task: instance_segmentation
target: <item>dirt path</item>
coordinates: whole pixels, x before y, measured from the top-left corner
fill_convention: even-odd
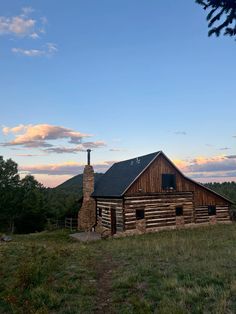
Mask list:
[[[97,301],[96,314],[111,314],[115,313],[113,309],[112,308],[112,273],[115,266],[113,259],[112,261],[112,256],[107,253],[106,254],[106,255],[101,256],[101,258],[98,263],[97,266],[98,281],[97,282]]]

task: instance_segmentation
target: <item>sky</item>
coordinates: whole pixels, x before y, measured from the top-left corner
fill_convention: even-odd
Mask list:
[[[85,0],[40,0],[0,0],[0,154],[6,159],[11,158],[17,162],[21,175],[31,174],[46,186],[52,187],[83,171],[86,160],[86,149],[92,149],[91,158],[95,171],[104,172],[115,162],[161,150],[188,176],[200,182],[211,182],[236,181],[236,101],[235,95],[236,41],[229,37],[207,37],[206,12],[192,0]]]

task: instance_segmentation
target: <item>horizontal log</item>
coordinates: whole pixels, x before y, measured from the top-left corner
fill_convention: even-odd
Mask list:
[[[163,198],[180,197],[192,197],[193,193],[191,192],[177,192],[165,193],[161,192],[163,193],[157,193],[153,195],[141,195],[129,196],[125,196],[125,201],[131,200],[135,200],[150,199],[150,200],[154,198]]]
[[[167,226],[174,226],[177,224],[170,222],[172,223],[168,223],[154,224],[150,224],[145,227],[147,228],[162,227]]]
[[[122,203],[124,201],[122,199],[118,198],[113,198],[115,199],[111,198],[97,198],[97,202],[118,202]]]
[[[151,222],[155,223],[153,222],[163,221],[176,221],[175,217],[172,217],[168,218],[157,218],[149,220],[150,219],[146,219],[146,223],[149,224]]]
[[[125,206],[131,206],[136,204],[138,205],[142,205],[151,206],[149,207],[155,206],[156,203],[158,205],[163,204],[176,203],[180,205],[185,203],[188,204],[192,204],[193,202],[193,200],[191,199],[156,199],[151,201],[147,200],[139,201],[125,202]]]
[[[122,211],[124,209],[121,207],[116,207],[113,205],[107,205],[101,204],[97,204],[97,208],[107,209],[111,209],[110,208]]]

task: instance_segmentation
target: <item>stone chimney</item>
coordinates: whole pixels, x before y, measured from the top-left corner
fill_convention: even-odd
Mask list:
[[[91,196],[94,190],[94,172],[93,168],[90,164],[90,155],[91,151],[89,148],[87,151],[87,164],[84,169],[83,178],[83,201],[81,209],[79,210],[78,219],[78,229],[86,231],[92,230],[91,229],[95,226],[96,222],[96,205],[95,201]]]

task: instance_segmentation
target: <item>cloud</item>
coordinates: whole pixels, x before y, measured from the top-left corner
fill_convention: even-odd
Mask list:
[[[85,165],[83,163],[75,162],[63,162],[65,163],[51,164],[34,165],[26,166],[20,166],[19,169],[22,173],[23,172],[34,174],[58,175],[75,175],[83,172],[84,168]],[[115,162],[113,161],[103,161],[105,162],[101,162],[94,164],[93,165],[93,166],[96,172],[104,172]]]
[[[18,54],[31,57],[36,57],[41,56],[45,54],[45,51],[36,49],[28,49],[16,48],[12,48],[12,52]]]
[[[221,147],[223,148],[219,148],[219,150],[228,150],[232,148],[229,147]]]
[[[227,157],[225,158],[232,159],[236,159],[236,155],[229,155],[224,157]]]
[[[44,24],[42,20],[41,19],[37,21],[37,20],[30,17],[30,16],[34,11],[34,9],[30,7],[23,7],[20,14],[16,16],[8,17],[4,16],[0,16],[0,35],[13,35],[19,37],[30,37],[34,39],[38,38],[38,35],[39,29],[35,26],[39,25],[39,28],[42,28]]]
[[[191,172],[213,172],[226,171],[232,171],[236,169],[236,159],[231,158],[230,160],[229,158],[222,156],[215,156],[217,157],[203,159],[205,158],[195,159],[195,160],[194,164],[193,164],[188,167],[188,171]]]
[[[209,158],[201,156],[196,158],[192,160],[178,160],[174,161],[177,167],[181,170],[188,176],[192,178],[201,180],[202,179],[208,179],[208,181],[212,181],[212,178],[216,179],[217,178],[236,178],[236,155],[231,155],[227,156],[214,156]]]
[[[47,17],[42,17],[32,18],[31,15],[35,12],[33,8],[29,7],[23,7],[19,15],[13,16],[7,17],[9,16],[0,16],[0,36],[14,36],[18,38],[26,38],[34,40],[40,39],[41,35],[46,33],[45,28],[47,21]],[[50,56],[54,55],[58,50],[56,43],[48,42],[40,47],[34,48],[30,48],[14,47],[10,50],[15,54],[21,55],[29,57]]]
[[[57,52],[58,50],[57,45],[54,43],[48,43],[46,44],[47,50],[46,49],[47,53],[51,55]]]
[[[6,135],[11,132],[12,133],[16,134],[21,132],[25,130],[26,130],[27,127],[25,125],[21,124],[17,126],[12,128],[6,127],[4,126],[2,129],[3,134]]]
[[[126,151],[124,149],[120,148],[113,148],[109,149],[109,151],[114,152],[119,152]]]
[[[38,124],[34,125],[22,125],[16,126],[12,128],[8,127],[3,127],[3,132],[5,135],[12,134],[16,137],[11,141],[0,144],[3,146],[17,146],[19,145],[25,147],[52,147],[53,145],[47,142],[48,140],[67,139],[69,140],[69,143],[75,143],[80,144],[84,138],[90,137],[91,135],[72,130],[68,128],[46,124]]]
[[[30,37],[33,39],[38,39],[39,37],[39,35],[35,32],[31,34],[30,33]]]
[[[0,16],[0,35],[3,35],[12,34],[16,36],[21,36],[23,37],[28,36],[34,32],[34,28],[36,23],[36,20],[30,18],[26,18],[22,16],[17,16],[9,18],[2,16]]]
[[[102,141],[98,141],[96,142],[85,142],[75,147],[52,147],[45,150],[44,151],[51,153],[55,153],[59,154],[66,153],[74,153],[85,151],[88,149],[95,149],[103,147],[107,146],[106,145],[106,143]]]
[[[34,157],[45,156],[42,154],[36,154],[38,155],[34,154],[17,154],[14,156],[21,157]]]
[[[186,135],[188,134],[184,131],[177,131],[175,132],[174,133],[174,134],[179,135]]]
[[[24,16],[27,16],[34,12],[34,9],[31,7],[23,7],[22,10],[22,14],[20,15]]]
[[[47,43],[43,48],[39,49],[28,49],[16,48],[12,48],[12,51],[13,53],[29,57],[34,57],[47,56],[51,56],[55,54],[58,50],[57,45],[53,43]],[[38,34],[31,34],[35,36]]]

